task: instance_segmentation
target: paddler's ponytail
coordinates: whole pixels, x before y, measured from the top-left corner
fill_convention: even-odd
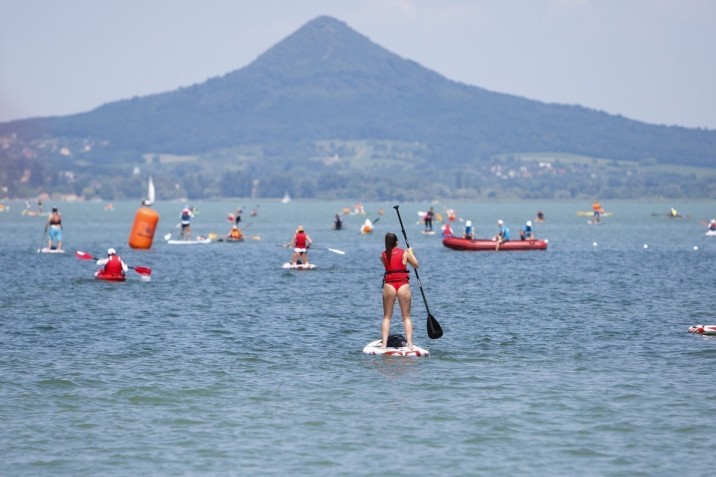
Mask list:
[[[388,232],[385,236],[385,251],[387,260],[385,264],[391,264],[391,259],[392,249],[396,247],[398,242],[398,238],[395,234]]]

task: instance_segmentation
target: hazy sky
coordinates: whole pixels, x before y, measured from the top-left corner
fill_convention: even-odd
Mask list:
[[[385,48],[456,81],[545,102],[577,104],[650,123],[716,129],[716,0],[254,0],[0,0],[0,122],[20,118],[69,114],[91,110],[107,102],[173,90],[244,67],[269,48],[319,15],[332,15]]]

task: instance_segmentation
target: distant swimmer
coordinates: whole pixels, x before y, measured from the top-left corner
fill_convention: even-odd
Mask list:
[[[333,224],[333,229],[336,230],[342,230],[343,228],[343,223],[341,218],[339,214],[335,214],[335,216]]]
[[[541,210],[538,210],[537,215],[537,221],[540,222],[544,222],[545,219],[544,214]]]

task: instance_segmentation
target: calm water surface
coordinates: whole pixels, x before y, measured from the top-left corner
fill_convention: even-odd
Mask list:
[[[262,238],[238,244],[171,246],[161,240],[165,233],[175,232],[182,203],[159,203],[160,223],[152,250],[134,251],[126,245],[137,204],[120,202],[108,213],[97,203],[58,204],[63,215],[65,248],[100,255],[114,246],[128,264],[153,268],[151,282],[143,282],[133,271],[123,284],[94,281],[94,263],[66,255],[39,254],[44,219],[19,215],[20,203],[0,215],[0,346],[0,475],[373,475],[387,472],[393,475],[714,475],[710,454],[716,445],[716,383],[710,373],[716,368],[716,339],[688,334],[690,324],[716,324],[716,237],[706,237],[700,220],[716,216],[714,202],[675,204],[687,217],[678,221],[659,216],[673,204],[602,203],[616,214],[597,227],[575,214],[591,205],[578,203],[447,203],[477,226],[477,236],[492,236],[501,217],[514,232],[541,207],[548,221],[537,225],[537,234],[550,240],[548,252],[455,252],[442,246],[439,236],[423,236],[416,212],[429,204],[402,204],[401,211],[411,245],[421,263],[420,274],[431,311],[446,332],[443,338],[431,342],[426,336],[426,311],[413,277],[415,342],[431,350],[427,360],[363,356],[362,346],[379,337],[382,236],[386,231],[401,232],[391,203],[364,203],[371,219],[379,217],[373,237],[358,234],[364,216],[345,216],[346,231],[331,231],[332,216],[351,202],[262,201],[257,218],[244,215],[245,234]],[[279,246],[289,241],[297,224],[305,225],[316,246],[345,250],[345,255],[312,249],[313,273],[281,270],[291,251]],[[197,203],[194,234],[226,233],[230,225],[225,216],[239,205],[252,209],[254,200]],[[397,311],[392,330],[403,332]]]

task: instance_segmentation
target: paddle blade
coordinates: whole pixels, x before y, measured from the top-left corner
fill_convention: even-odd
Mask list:
[[[430,339],[438,339],[443,335],[443,331],[440,325],[436,319],[428,312],[427,325],[427,332]]]
[[[133,268],[138,274],[143,275],[151,275],[152,271],[150,268],[138,266],[137,267],[133,267]]]
[[[82,251],[80,251],[79,250],[75,252],[75,256],[79,259],[84,260],[93,260],[95,259],[92,255]]]
[[[330,248],[328,248],[328,250],[334,253],[343,255],[347,252],[341,250]]]

